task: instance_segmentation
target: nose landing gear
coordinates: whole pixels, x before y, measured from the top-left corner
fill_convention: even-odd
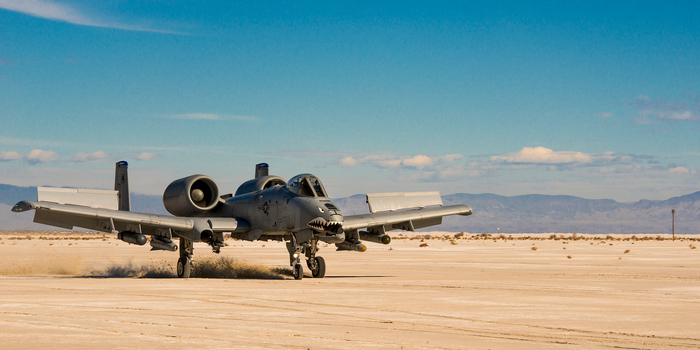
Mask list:
[[[296,280],[301,280],[303,277],[303,266],[301,263],[301,255],[304,254],[306,258],[307,265],[311,272],[313,278],[323,278],[325,275],[326,267],[325,260],[321,257],[316,255],[318,248],[318,240],[314,239],[300,244],[292,234],[292,240],[287,243],[287,247],[290,254],[290,264],[293,269],[293,275]]]

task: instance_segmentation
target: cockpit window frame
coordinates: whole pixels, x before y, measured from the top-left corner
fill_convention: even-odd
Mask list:
[[[301,174],[291,178],[287,184],[286,183],[286,188],[291,192],[301,196],[305,196],[321,198],[328,198],[324,187],[321,181],[315,176],[311,174]],[[308,195],[303,193],[300,193],[302,188],[306,188],[306,193],[309,189],[312,194]],[[318,189],[322,193],[318,193],[316,186],[313,184],[314,182],[318,185]],[[310,180],[313,178],[315,181]]]
[[[310,186],[314,191],[316,195],[316,197],[327,198],[327,194],[323,185],[319,179],[315,176],[311,175],[306,177],[307,181],[308,181]],[[316,186],[313,185],[313,181],[311,181],[311,178],[315,179],[316,185],[318,185],[318,188],[322,193],[319,194],[317,190]]]

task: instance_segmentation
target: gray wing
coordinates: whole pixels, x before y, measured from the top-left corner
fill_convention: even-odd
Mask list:
[[[345,231],[384,226],[384,230],[402,229],[409,231],[420,228],[442,224],[442,216],[457,215],[467,216],[472,214],[472,207],[465,205],[454,205],[450,206],[445,206],[429,207],[417,209],[390,211],[358,215],[344,216],[344,220],[343,227]]]
[[[166,215],[159,215],[81,206],[40,201],[21,201],[14,206],[12,211],[17,212],[36,210],[34,222],[70,229],[75,226],[104,232],[121,231],[127,231],[151,235],[162,235],[163,230],[171,230],[175,233],[188,239],[199,240],[198,235],[204,229],[209,229],[214,232],[246,232],[250,229],[247,222],[235,218],[217,217],[178,217]]]

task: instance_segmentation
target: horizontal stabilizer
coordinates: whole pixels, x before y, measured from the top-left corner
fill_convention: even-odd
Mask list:
[[[52,202],[54,203],[75,205],[95,208],[99,208],[115,210],[119,209],[118,198],[118,191],[106,190],[82,189],[59,188],[43,187],[37,187],[38,201]]]
[[[375,213],[385,211],[392,211],[400,209],[419,208],[438,205],[443,206],[439,191],[434,191],[432,192],[409,192],[387,193],[377,193],[367,194],[367,202],[371,213]]]

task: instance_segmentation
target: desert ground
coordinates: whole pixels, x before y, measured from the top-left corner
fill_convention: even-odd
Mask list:
[[[700,238],[679,235],[677,241],[659,240],[653,235],[599,237],[563,235],[455,236],[444,232],[419,233],[433,238],[397,236],[389,246],[367,243],[367,253],[335,251],[335,247],[323,245],[319,254],[327,261],[327,278],[292,280],[284,243],[230,241],[218,257],[202,244],[195,244],[196,278],[180,279],[173,276],[178,253],[149,250],[149,246],[134,246],[117,240],[113,234],[70,232],[7,232],[0,232],[0,348],[5,349],[441,349],[587,349],[596,348],[657,349],[700,348],[700,248]]]

